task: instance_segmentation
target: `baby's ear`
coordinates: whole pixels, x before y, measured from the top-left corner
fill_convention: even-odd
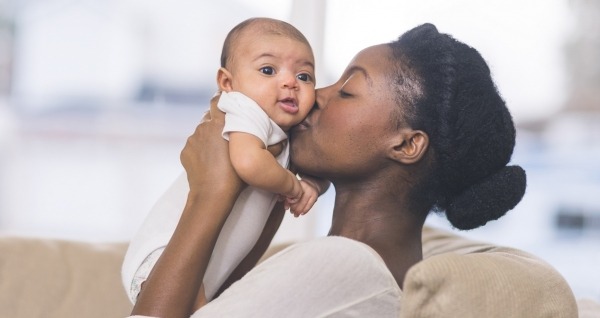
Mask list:
[[[226,69],[222,67],[218,69],[217,76],[217,84],[220,91],[228,92],[232,91],[232,74]]]

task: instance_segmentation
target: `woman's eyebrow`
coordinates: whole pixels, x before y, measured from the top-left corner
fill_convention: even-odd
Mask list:
[[[355,65],[355,66],[350,67],[346,72],[346,76],[350,76],[352,74],[357,72],[362,73],[362,74],[365,78],[368,84],[371,85],[372,83],[372,81],[366,69],[360,66]]]

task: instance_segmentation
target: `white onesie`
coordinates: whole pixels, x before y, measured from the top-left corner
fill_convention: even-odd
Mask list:
[[[276,194],[253,187],[246,187],[239,196],[218,238],[204,278],[204,285],[207,299],[211,301],[220,286],[252,248],[260,236],[277,198]],[[141,227],[131,241],[122,266],[122,280],[131,301],[135,303],[141,284],[145,280],[173,234],[185,205],[189,188],[185,173],[182,173],[153,207]],[[286,134],[253,100],[238,92],[226,93],[222,92],[217,106],[226,113],[223,137],[228,140],[228,134],[233,131],[250,133],[261,139],[267,146],[281,142],[287,138]],[[287,168],[289,164],[289,143],[276,158],[280,165]]]

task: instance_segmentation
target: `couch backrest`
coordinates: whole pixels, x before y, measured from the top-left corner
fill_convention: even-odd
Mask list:
[[[101,244],[13,237],[0,237],[0,317],[13,318],[53,317],[70,318],[80,317],[92,318],[127,317],[133,307],[127,298],[120,279],[120,267],[127,247],[127,243]]]
[[[423,235],[424,260],[411,268],[405,279],[402,302],[403,317],[559,317],[577,317],[577,305],[570,288],[560,274],[548,264],[530,254],[517,250],[469,240],[444,231],[425,228]],[[53,318],[104,318],[128,316],[132,307],[121,284],[120,269],[128,243],[101,244],[13,237],[0,237],[0,318],[32,318],[36,317]]]

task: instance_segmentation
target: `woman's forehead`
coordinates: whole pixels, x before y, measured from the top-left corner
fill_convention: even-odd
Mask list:
[[[381,45],[371,46],[359,52],[351,61],[345,71],[343,77],[347,77],[356,71],[360,71],[368,81],[370,85],[379,80],[383,80],[389,77],[390,73],[394,72],[395,68],[392,62],[392,52],[388,45],[384,44]]]
[[[372,46],[362,50],[353,58],[348,67],[348,69],[359,67],[365,69],[369,73],[379,72],[383,71],[388,70],[391,63],[391,50],[388,45],[384,44]]]
[[[381,44],[377,45],[371,46],[362,50],[355,56],[353,60],[359,60],[363,62],[376,61],[381,61],[382,58],[385,58],[385,61],[389,59],[391,55],[391,48],[386,44]]]

